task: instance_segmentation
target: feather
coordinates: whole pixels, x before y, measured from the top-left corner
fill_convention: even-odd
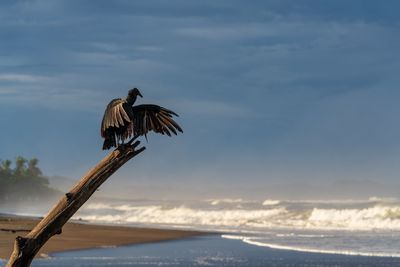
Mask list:
[[[172,118],[168,117],[164,117],[166,116],[162,117],[169,122],[169,124],[179,131],[179,132],[183,132],[181,128]]]
[[[163,131],[169,136],[171,136],[171,134],[166,127],[163,127]]]
[[[117,116],[117,109],[114,107],[112,110],[112,122],[113,126],[119,128],[119,126]]]
[[[123,110],[122,105],[119,105],[118,104],[116,113],[118,121],[120,126],[124,126],[124,121],[121,115],[121,110],[122,108]]]
[[[122,104],[121,106],[121,110],[120,108],[122,116],[126,121],[130,122],[131,120],[125,110]]]

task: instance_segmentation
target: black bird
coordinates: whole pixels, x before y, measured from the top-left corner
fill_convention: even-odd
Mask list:
[[[177,131],[183,132],[181,128],[172,118],[173,115],[178,116],[175,112],[172,111],[157,105],[149,104],[139,105],[133,106],[138,96],[143,97],[138,88],[129,89],[128,95],[125,100],[121,98],[113,99],[107,106],[102,120],[101,129],[101,136],[105,139],[103,145],[103,150],[109,149],[112,147],[118,147],[120,141],[122,143],[127,139],[133,136],[140,136],[144,134],[147,140],[146,134],[150,131],[171,136],[171,132],[177,135]]]

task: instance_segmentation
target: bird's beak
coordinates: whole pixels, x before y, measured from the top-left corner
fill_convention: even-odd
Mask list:
[[[139,91],[138,94],[140,97],[143,97],[141,93]]]

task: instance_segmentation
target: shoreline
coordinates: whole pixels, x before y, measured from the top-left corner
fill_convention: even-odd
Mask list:
[[[279,267],[294,266],[325,267],[341,266],[346,267],[360,266],[371,267],[381,266],[385,267],[400,266],[400,259],[388,257],[371,257],[331,254],[300,252],[262,247],[250,245],[239,240],[225,239],[218,235],[203,236],[173,241],[164,244],[161,242],[149,243],[144,245],[122,246],[115,248],[109,248],[69,251],[65,253],[57,253],[53,255],[48,260],[36,261],[37,267],[56,266],[86,266],[90,267],[105,266],[181,266],[193,267],[204,266],[248,267],[261,266],[275,266]]]
[[[78,221],[73,221],[65,224],[62,234],[52,237],[38,253],[36,258],[48,258],[37,266],[49,266],[49,261],[52,266],[73,266],[81,264],[85,266],[125,265],[133,261],[142,263],[149,266],[159,266],[160,262],[172,267],[177,262],[182,266],[194,267],[199,265],[199,262],[211,266],[227,266],[231,267],[244,266],[308,266],[312,267],[323,266],[364,266],[369,267],[382,266],[400,266],[400,258],[395,257],[355,255],[303,251],[254,245],[244,241],[241,236],[229,235],[223,235],[219,232],[206,232],[123,226],[94,224]],[[38,222],[40,218],[0,214],[0,266],[5,263],[11,252],[15,236],[24,235]],[[165,244],[161,244],[168,241],[178,241]],[[147,244],[141,247],[135,245]],[[61,252],[61,255],[53,255]],[[131,246],[135,246],[134,250]]]
[[[241,235],[227,234],[222,234],[220,238],[231,240],[238,240],[249,245],[268,249],[284,251],[298,253],[306,253],[328,255],[348,256],[361,257],[366,257],[389,258],[396,258],[400,259],[400,254],[390,254],[361,252],[357,252],[341,250],[332,250],[314,249],[310,249],[292,246],[281,245],[270,243],[266,243],[258,242],[254,240],[250,240],[252,239]]]
[[[53,253],[87,249],[107,247],[114,247],[157,242],[175,240],[210,234],[210,233],[196,231],[178,230],[121,226],[116,225],[112,226],[87,223],[81,223],[78,221],[73,221],[67,223],[63,228],[63,233],[60,235],[55,235],[41,248],[36,257],[46,258]],[[20,235],[25,236],[40,220],[40,218],[0,214],[0,259],[7,260],[11,254],[16,236]]]

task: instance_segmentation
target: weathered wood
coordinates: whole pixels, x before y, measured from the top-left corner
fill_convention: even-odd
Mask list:
[[[35,256],[42,246],[53,236],[57,234],[61,234],[63,226],[90,197],[97,189],[105,181],[117,170],[124,164],[132,158],[143,151],[146,147],[142,147],[136,150],[136,147],[141,143],[138,141],[131,145],[133,138],[129,143],[122,146],[110,153],[82,178],[52,209],[38,224],[37,226],[24,237],[18,236],[15,241],[14,246],[14,250],[11,255],[6,267],[25,267],[29,266]]]

